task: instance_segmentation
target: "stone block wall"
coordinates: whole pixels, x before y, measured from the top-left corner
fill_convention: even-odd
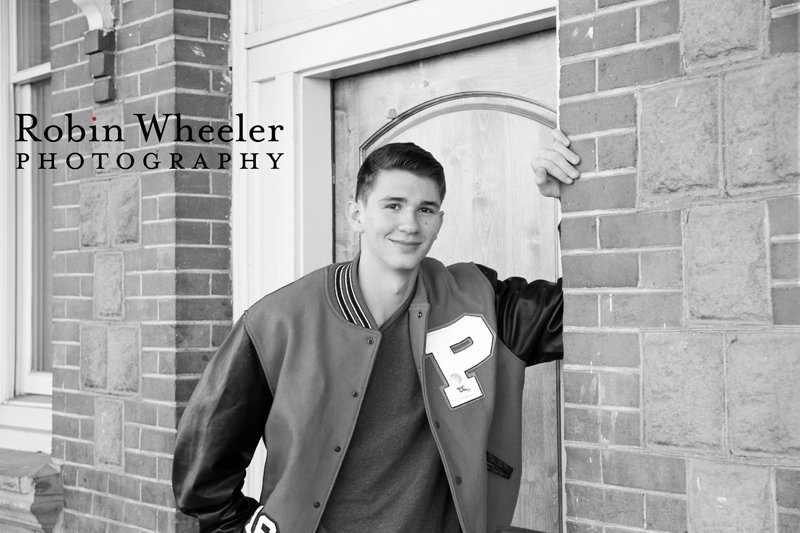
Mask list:
[[[562,231],[566,334],[564,432],[566,456],[566,511],[567,533],[688,532],[786,533],[800,530],[800,312],[800,182],[798,122],[798,4],[791,0],[561,0],[559,8],[560,124],[581,157],[582,178],[564,192]]]
[[[169,127],[162,141],[143,138],[133,113],[183,113],[183,124],[217,126],[229,122],[230,77],[228,53],[230,1],[114,0],[115,48],[109,51],[113,61],[113,99],[99,103],[108,93],[98,92],[90,73],[90,56],[85,54],[86,18],[72,0],[56,0],[51,3],[52,124],[66,125],[66,112],[81,126],[122,125],[124,142],[57,142],[54,194],[54,331],[53,456],[62,466],[65,505],[63,530],[85,533],[168,533],[190,529],[187,517],[175,512],[171,486],[172,456],[178,419],[203,368],[231,326],[230,229],[230,172],[168,169],[172,153],[181,154],[187,167],[202,153],[210,163],[231,146],[223,144],[174,143],[174,127]],[[141,165],[146,151],[159,154],[160,168],[150,170]],[[71,152],[83,153],[86,164],[73,170],[64,163]],[[109,153],[102,168],[91,153]],[[128,158],[115,159],[126,151],[137,163],[128,169]],[[77,168],[78,156],[70,157]]]

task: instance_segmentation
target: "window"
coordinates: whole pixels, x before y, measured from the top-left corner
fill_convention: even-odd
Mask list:
[[[18,449],[50,452],[52,376],[53,355],[52,348],[52,180],[50,172],[36,169],[34,163],[19,171],[15,167],[15,152],[28,152],[32,163],[37,161],[39,152],[51,150],[47,143],[15,142],[15,113],[32,113],[38,118],[37,137],[50,121],[51,111],[49,13],[49,0],[14,0],[0,4],[0,19],[4,49],[10,52],[1,57],[0,117],[7,126],[1,134],[2,188],[0,192],[0,291],[0,320],[5,325],[0,332],[0,442]]]

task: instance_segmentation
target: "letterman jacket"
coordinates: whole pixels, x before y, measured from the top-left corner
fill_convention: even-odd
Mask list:
[[[352,434],[382,335],[368,320],[351,284],[354,261],[327,266],[261,299],[244,313],[209,363],[181,419],[174,458],[173,486],[179,510],[199,518],[201,533],[323,533],[320,520]],[[493,533],[511,523],[520,484],[521,460],[521,408],[525,366],[563,358],[561,281],[498,280],[494,271],[470,262],[447,267],[428,257],[421,264],[415,294],[408,309],[410,338],[431,430],[440,453],[463,533]],[[259,439],[264,439],[268,452],[260,503],[241,494],[243,479]]]

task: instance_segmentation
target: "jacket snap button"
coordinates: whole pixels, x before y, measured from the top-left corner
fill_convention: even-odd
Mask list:
[[[315,508],[319,508],[321,506],[320,502],[314,502],[314,504],[313,504]]]
[[[374,343],[373,339],[368,339],[367,343],[370,345],[372,345]]]
[[[434,427],[437,429],[441,428],[440,427],[440,425],[438,421],[435,421],[434,423]]]
[[[339,446],[335,446],[334,449],[334,451],[338,453],[339,452],[341,451],[341,447]]]
[[[458,485],[459,485],[463,482],[462,481],[461,477],[457,476],[455,479],[455,483]]]
[[[417,316],[419,317],[417,318],[421,318],[422,316],[422,312],[418,312]]]
[[[353,397],[355,398],[359,396],[359,393],[357,391],[353,391],[352,394]]]

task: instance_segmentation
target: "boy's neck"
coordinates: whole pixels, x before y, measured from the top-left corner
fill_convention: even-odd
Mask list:
[[[419,266],[409,271],[399,271],[391,269],[371,256],[362,254],[359,260],[358,271],[358,280],[361,293],[378,328],[387,321],[410,296],[415,289]]]

